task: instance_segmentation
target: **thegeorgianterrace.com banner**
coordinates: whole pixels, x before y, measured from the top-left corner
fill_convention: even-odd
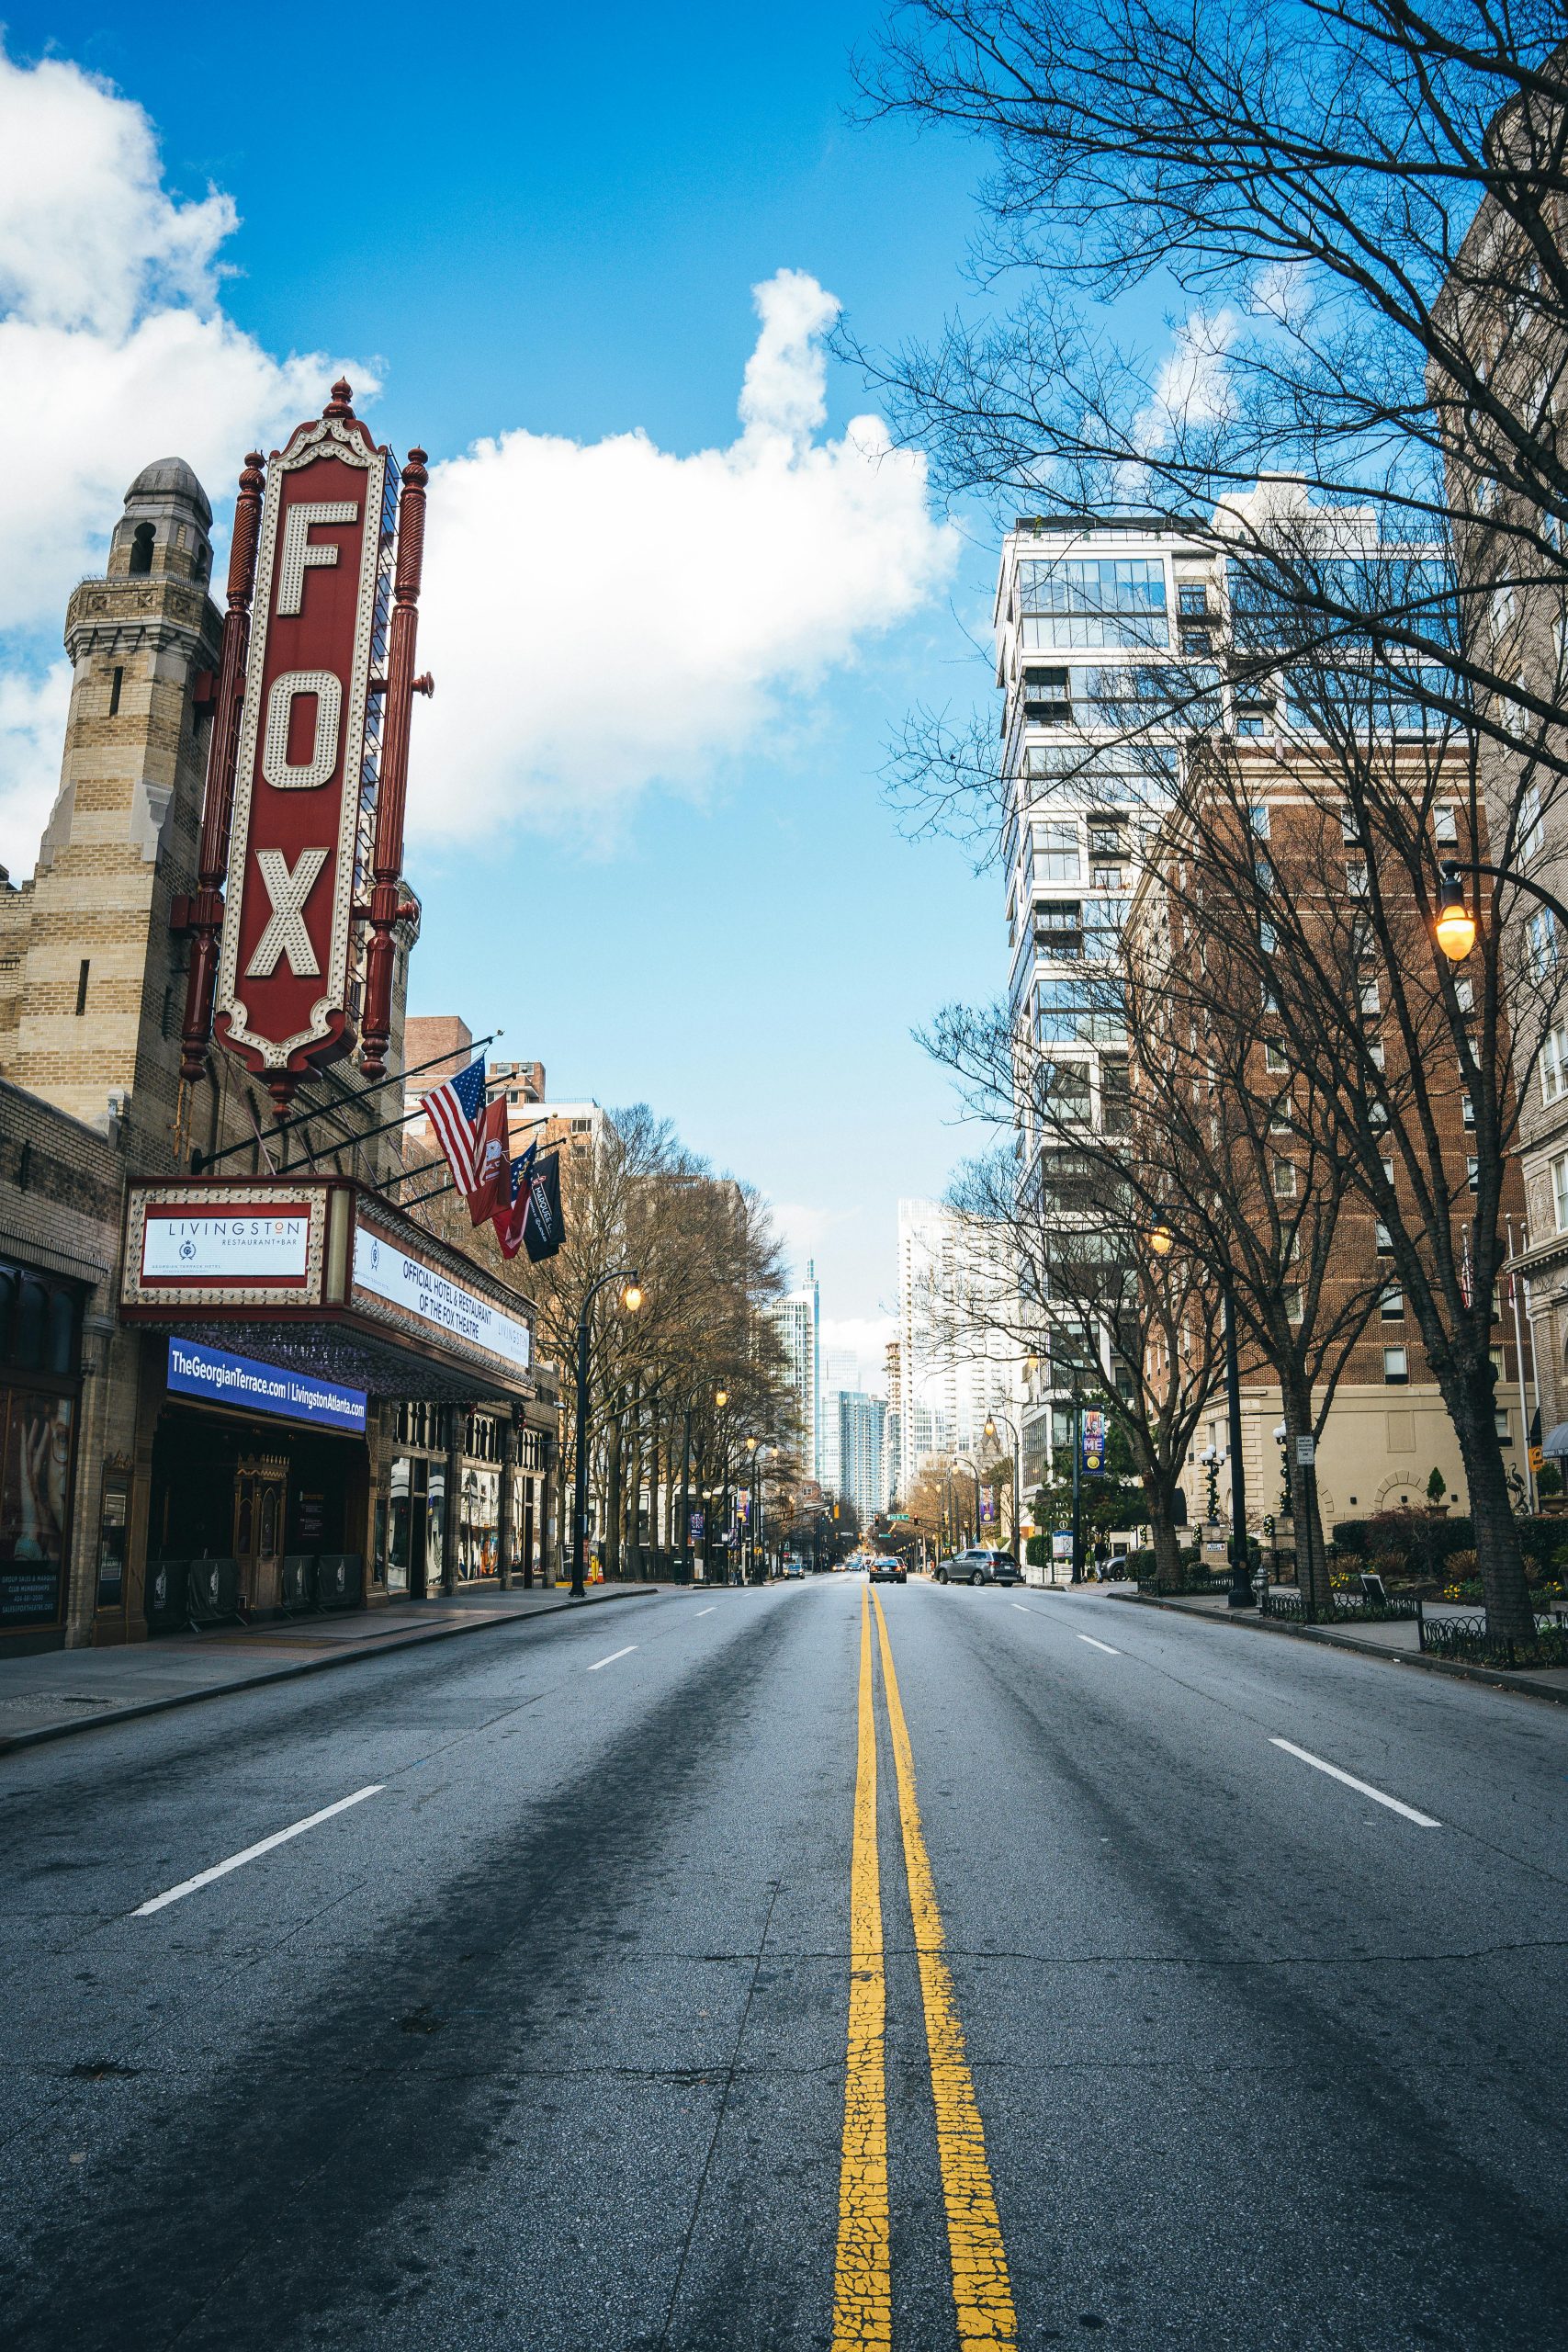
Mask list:
[[[171,1338],[168,1346],[167,1389],[321,1427],[363,1433],[366,1426],[367,1393],[324,1382],[308,1374],[189,1341]]]

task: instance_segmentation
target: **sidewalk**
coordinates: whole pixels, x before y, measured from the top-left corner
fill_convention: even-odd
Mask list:
[[[1306,1640],[1380,1657],[1393,1662],[1568,1703],[1568,1668],[1510,1669],[1440,1658],[1420,1652],[1416,1623],[1409,1620],[1372,1623],[1353,1632],[1343,1626],[1308,1626],[1271,1618],[1261,1618],[1255,1610],[1232,1611],[1224,1595],[1162,1598],[1125,1587],[1098,1589],[1142,1606],[1169,1609],[1289,1639]],[[1428,1608],[1429,1616],[1444,1613],[1439,1604]]]
[[[615,1583],[591,1587],[583,1600],[573,1602],[564,1588],[528,1591],[478,1586],[426,1600],[400,1600],[377,1609],[167,1636],[126,1648],[58,1650],[0,1661],[0,1753],[85,1730],[346,1665],[360,1659],[506,1624],[523,1617],[555,1613],[676,1588]]]

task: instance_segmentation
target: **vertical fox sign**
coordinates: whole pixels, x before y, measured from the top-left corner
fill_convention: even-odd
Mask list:
[[[399,547],[399,478],[390,454],[352,413],[350,386],[340,382],[321,417],[300,426],[267,466],[265,488],[253,469],[242,479],[207,792],[185,1035],[186,1075],[200,1074],[209,1026],[286,1106],[308,1065],[353,1051],[363,1025],[367,1068],[385,1050],[392,931],[404,908],[400,876],[413,640],[423,539],[424,454],[415,450],[402,474],[404,514]]]

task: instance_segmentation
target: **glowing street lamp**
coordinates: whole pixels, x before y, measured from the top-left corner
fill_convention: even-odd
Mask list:
[[[1457,866],[1450,863],[1443,865],[1435,929],[1436,941],[1445,956],[1452,962],[1463,962],[1473,947],[1477,928],[1475,918],[1467,902],[1463,883]]]

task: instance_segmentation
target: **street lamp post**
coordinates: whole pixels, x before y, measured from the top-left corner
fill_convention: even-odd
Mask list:
[[[598,1292],[613,1282],[622,1283],[622,1306],[629,1312],[637,1312],[643,1298],[635,1269],[620,1268],[605,1273],[591,1286],[582,1302],[577,1331],[574,1488],[571,1598],[585,1597],[585,1552],[588,1507],[587,1431],[589,1384],[590,1312]]]
[[[1021,1549],[1021,1441],[1018,1426],[1004,1415],[1001,1424],[1008,1429],[1012,1442],[1011,1452],[1012,1484],[1012,1537],[1015,1549]],[[994,1443],[997,1436],[997,1416],[988,1413],[982,1433],[988,1442]],[[1019,1563],[1021,1573],[1025,1564],[1021,1556]]]
[[[753,1436],[745,1441],[750,1459],[750,1576],[752,1582],[762,1580],[759,1576],[760,1547],[761,1539],[762,1499],[761,1481],[761,1458],[770,1448]]]
[[[968,1469],[974,1482],[975,1498],[974,1533],[974,1544],[978,1546],[981,1532],[982,1512],[981,1485],[978,1467],[970,1456],[954,1456],[956,1465]]]

